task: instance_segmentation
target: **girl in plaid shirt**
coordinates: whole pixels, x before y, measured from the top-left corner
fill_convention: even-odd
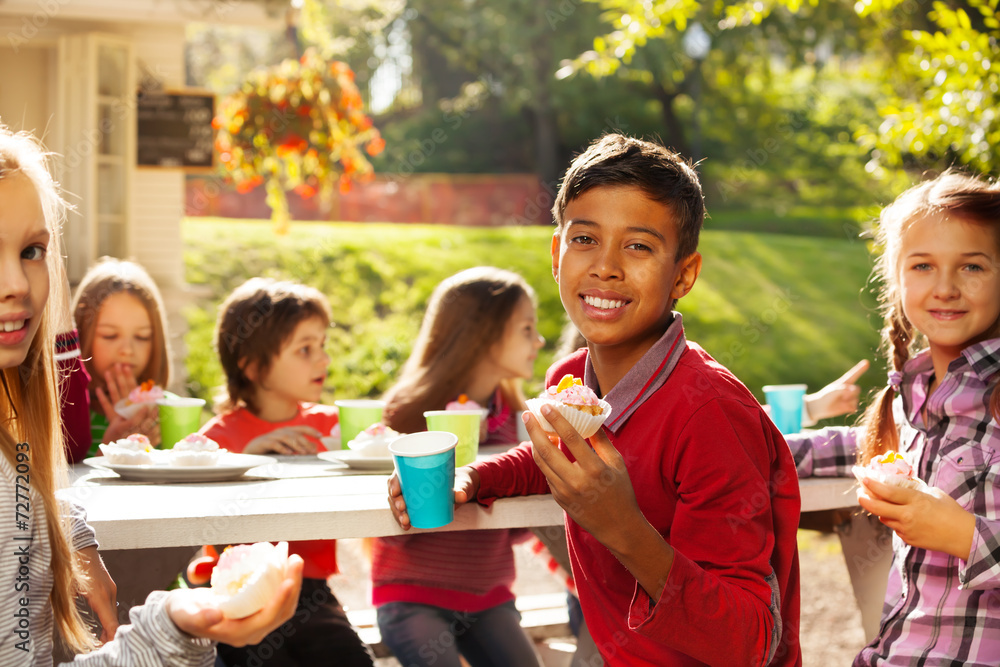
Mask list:
[[[869,408],[859,429],[824,429],[811,435],[788,437],[800,475],[847,474],[856,450],[862,464],[889,450],[901,452],[928,486],[924,491],[890,486],[866,479],[858,493],[860,505],[893,530],[894,558],[878,636],[856,657],[854,665],[1000,665],[1000,392],[994,391],[1000,375],[1000,185],[949,171],[907,191],[881,213],[876,242],[884,250],[875,267],[882,283],[883,339],[891,365],[888,386]]]

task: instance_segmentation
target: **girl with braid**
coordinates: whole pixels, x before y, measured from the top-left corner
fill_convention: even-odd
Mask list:
[[[1000,546],[1000,392],[995,391],[1000,374],[1000,185],[950,171],[908,190],[882,212],[875,238],[882,251],[875,268],[882,285],[883,341],[891,367],[888,385],[870,406],[859,428],[826,430],[787,438],[801,475],[848,475],[855,451],[861,465],[890,450],[901,454],[927,486],[921,489],[897,487],[866,479],[857,493],[860,505],[893,531],[894,557],[878,636],[856,657],[854,665],[966,664],[1000,665]]]

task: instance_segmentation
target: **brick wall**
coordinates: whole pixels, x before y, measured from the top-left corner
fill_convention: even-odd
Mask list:
[[[378,175],[373,182],[355,185],[348,194],[335,193],[326,209],[318,196],[304,199],[291,192],[288,196],[293,220],[319,220],[449,224],[469,226],[488,226],[550,224],[552,195],[534,174],[473,175],[469,174],[416,174],[405,177],[389,175]],[[189,216],[213,216],[243,218],[270,218],[263,186],[243,195],[213,177],[192,175],[187,178],[185,212]]]

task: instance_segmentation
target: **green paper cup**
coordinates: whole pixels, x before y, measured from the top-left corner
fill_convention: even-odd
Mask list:
[[[159,414],[161,437],[161,448],[170,449],[179,441],[185,437],[197,431],[201,425],[200,421],[201,413],[206,401],[198,398],[178,397],[160,399],[157,403]]]
[[[454,519],[455,448],[457,440],[456,435],[446,432],[426,431],[402,436],[393,441],[389,446],[399,478],[402,494],[405,501],[411,525],[416,528],[435,528],[446,525]]]
[[[455,465],[458,467],[470,464],[475,461],[477,455],[480,436],[481,421],[487,414],[486,410],[478,409],[471,410],[440,410],[423,412],[428,426],[428,431],[443,431],[452,433],[458,437],[458,442],[455,453]]]
[[[341,440],[341,449],[348,449],[348,443],[352,440],[362,431],[373,424],[380,422],[386,403],[380,400],[358,399],[354,400],[338,400],[334,402],[338,409]]]

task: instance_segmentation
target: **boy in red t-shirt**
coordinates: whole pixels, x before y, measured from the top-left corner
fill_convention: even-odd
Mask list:
[[[799,666],[799,584],[796,539],[800,502],[795,468],[785,441],[749,391],[729,372],[685,336],[676,301],[691,291],[702,266],[697,244],[705,212],[698,176],[678,155],[656,144],[608,134],[575,159],[564,178],[553,209],[557,228],[552,240],[552,270],[569,317],[587,340],[587,347],[554,364],[547,376],[549,385],[570,372],[613,406],[603,428],[586,442],[555,409],[541,409],[560,437],[554,445],[529,412],[524,416],[532,441],[491,460],[460,469],[456,476],[456,502],[549,492],[564,509],[571,562],[586,622],[603,657],[609,664],[654,666],[714,664]],[[390,504],[402,528],[410,527],[397,478],[390,479]]]
[[[216,346],[226,378],[228,398],[219,414],[200,430],[229,451],[262,454],[314,454],[322,445],[317,439],[328,434],[339,421],[335,407],[318,404],[330,359],[324,348],[331,315],[327,300],[318,290],[298,284],[254,277],[236,289],[221,307],[216,332]],[[289,552],[301,555],[304,561],[303,584],[296,614],[289,626],[275,631],[258,646],[239,647],[219,645],[219,654],[227,664],[300,665],[336,664],[371,667],[374,657],[351,626],[344,611],[325,580],[337,571],[335,540],[289,542]],[[267,644],[266,656],[259,648]]]

